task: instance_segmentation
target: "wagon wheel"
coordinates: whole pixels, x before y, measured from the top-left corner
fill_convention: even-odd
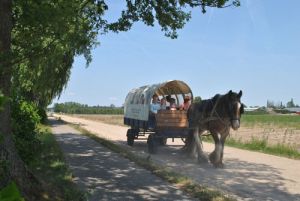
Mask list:
[[[129,146],[133,146],[135,137],[134,129],[128,129],[127,132],[127,143]]]
[[[166,137],[162,137],[158,139],[159,146],[160,145],[165,146],[167,143],[167,138]]]
[[[150,134],[148,137],[147,141],[148,147],[148,152],[151,154],[156,154],[157,152],[157,143],[154,136],[152,135],[154,134]]]

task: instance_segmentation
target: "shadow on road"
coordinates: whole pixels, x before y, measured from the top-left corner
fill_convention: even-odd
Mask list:
[[[78,135],[76,130],[57,121],[52,120],[51,123],[53,132],[65,155],[67,161],[73,173],[75,182],[83,189],[89,192],[87,196],[90,200],[160,200],[193,200],[186,196],[179,190],[173,187],[169,184],[163,181],[149,172],[137,166],[132,162],[101,146],[93,140],[82,135]]]

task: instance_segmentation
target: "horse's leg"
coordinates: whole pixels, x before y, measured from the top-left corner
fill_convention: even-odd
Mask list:
[[[221,150],[221,155],[219,163],[220,163],[222,167],[224,166],[223,161],[224,147],[225,142],[228,135],[229,135],[229,131],[231,130],[227,129],[226,128],[225,132],[223,132],[221,140],[222,149]]]
[[[222,160],[222,158],[224,146],[225,139],[224,142],[222,139],[222,135],[220,133],[216,133],[212,132],[212,134],[215,144],[215,148],[213,152],[209,155],[209,159],[214,166],[217,167],[223,167]],[[223,141],[223,143],[221,142]]]
[[[203,149],[203,145],[199,135],[200,135],[204,132],[202,130],[199,134],[199,128],[197,127],[194,132],[194,137],[197,150],[198,154],[198,162],[208,162],[207,156],[204,154]]]
[[[183,151],[191,157],[194,158],[196,154],[196,146],[194,138],[194,129],[190,129],[190,131],[187,137],[186,136],[185,144],[183,148]]]

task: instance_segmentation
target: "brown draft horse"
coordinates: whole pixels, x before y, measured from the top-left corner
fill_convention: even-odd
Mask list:
[[[230,127],[236,131],[240,126],[240,119],[241,115],[244,111],[244,107],[240,100],[242,95],[242,90],[238,93],[233,92],[230,90],[227,94],[223,95],[216,94],[212,99],[204,100],[199,103],[193,103],[190,107],[187,114],[191,131],[189,135],[186,140],[186,144],[185,144],[184,148],[191,156],[198,155],[198,162],[208,162],[207,156],[203,153],[202,144],[200,137],[206,131],[210,132],[214,140],[215,144],[215,148],[213,152],[209,155],[209,159],[212,164],[216,167],[223,167],[223,162],[222,164],[223,156],[224,144],[227,136],[228,136],[230,131]]]

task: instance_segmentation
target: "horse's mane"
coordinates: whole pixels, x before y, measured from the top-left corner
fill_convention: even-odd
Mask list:
[[[196,116],[192,117],[190,113],[197,111],[196,113],[200,115],[200,116],[197,117],[197,119],[200,118],[205,118],[210,117],[213,110],[218,109],[214,106],[224,104],[222,99],[224,99],[225,98],[227,94],[223,95],[217,94],[216,95],[209,99],[202,100],[200,103],[193,103],[193,105],[194,106],[190,107],[188,114],[188,118],[191,120],[190,118],[196,118],[194,117]]]

